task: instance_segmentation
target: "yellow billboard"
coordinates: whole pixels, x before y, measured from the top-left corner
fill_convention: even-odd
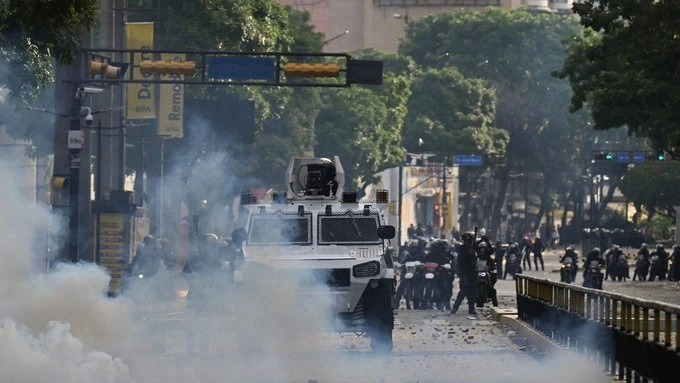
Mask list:
[[[159,114],[157,122],[158,130],[157,134],[162,136],[183,137],[184,103],[184,85],[180,84],[159,84]],[[164,54],[159,58],[163,61],[172,61],[181,62],[185,60],[185,54]],[[179,81],[183,80],[183,75],[174,74],[160,75],[160,80],[175,80]]]
[[[131,120],[148,119],[156,119],[156,109],[154,93],[154,88],[152,84],[142,83],[126,84],[127,93],[126,108],[126,118]],[[154,43],[154,24],[151,22],[142,22],[138,23],[125,23],[125,45],[126,49],[153,49]],[[152,76],[151,74],[143,75],[138,66],[142,60],[153,60],[151,53],[133,54],[134,67],[129,70],[133,71],[134,79],[142,79]]]

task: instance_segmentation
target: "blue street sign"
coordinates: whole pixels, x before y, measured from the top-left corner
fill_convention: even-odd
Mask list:
[[[632,163],[639,164],[644,163],[645,161],[645,153],[643,152],[633,152],[632,161]]]
[[[214,79],[223,79],[235,81],[250,81],[255,80],[274,81],[275,71],[275,59],[272,57],[254,57],[232,56],[222,56],[218,57],[212,57],[208,59],[207,77]]]
[[[630,163],[630,157],[628,152],[618,152],[617,155],[617,162],[626,164]]]
[[[454,155],[454,166],[482,166],[483,162],[483,157],[478,155]]]

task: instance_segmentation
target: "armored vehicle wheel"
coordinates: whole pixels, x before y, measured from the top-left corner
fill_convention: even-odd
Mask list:
[[[393,286],[392,280],[386,279],[382,279],[377,287],[367,287],[367,302],[366,312],[367,316],[366,320],[369,327],[368,332],[371,339],[370,346],[373,351],[377,353],[390,353],[393,348],[393,344],[392,335],[394,323],[394,315],[391,306],[391,301]]]

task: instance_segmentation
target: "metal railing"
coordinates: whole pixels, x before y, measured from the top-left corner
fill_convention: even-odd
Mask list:
[[[575,351],[598,364],[606,371],[627,382],[678,382],[678,376],[672,372],[680,365],[680,306],[645,300],[613,293],[522,275],[518,275],[516,283],[518,318],[559,344]]]

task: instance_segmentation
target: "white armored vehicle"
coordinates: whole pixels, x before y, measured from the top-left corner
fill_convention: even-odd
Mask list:
[[[358,203],[356,192],[344,192],[344,172],[337,155],[333,161],[323,158],[293,158],[289,164],[286,175],[287,193],[273,193],[271,202],[261,203],[250,193],[242,193],[241,203],[249,212],[245,232],[240,232],[244,252],[249,264],[260,264],[276,274],[294,278],[313,275],[316,282],[323,285],[322,290],[312,284],[304,285],[328,295],[333,315],[337,312],[337,322],[341,324],[340,331],[364,332],[370,336],[372,350],[379,352],[390,352],[392,347],[393,313],[391,303],[395,285],[393,258],[384,241],[395,237],[394,226],[382,226],[382,212],[387,208],[388,198],[387,191],[379,190],[375,201]]]

